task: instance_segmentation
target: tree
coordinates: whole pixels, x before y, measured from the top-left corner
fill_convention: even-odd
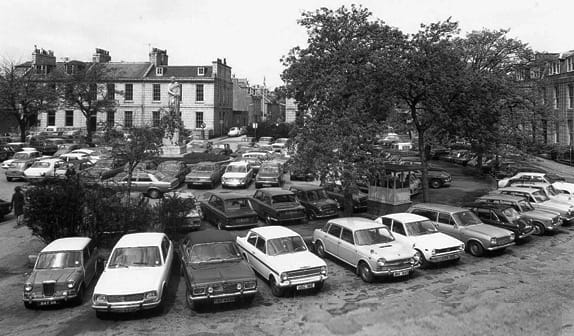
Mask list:
[[[297,101],[299,111],[295,141],[298,145],[294,166],[303,168],[310,166],[319,172],[322,179],[330,174],[343,182],[346,197],[349,201],[357,180],[366,174],[365,164],[379,158],[368,148],[380,128],[380,121],[384,120],[388,111],[394,107],[393,82],[396,75],[396,60],[400,59],[404,35],[399,31],[386,25],[381,21],[369,19],[372,14],[366,9],[352,5],[349,9],[344,6],[334,11],[323,7],[313,12],[303,13],[299,23],[306,28],[309,36],[307,48],[294,47],[282,60],[286,68],[281,76],[286,83],[287,94]],[[380,167],[383,162],[376,162]]]
[[[69,63],[65,71],[57,73],[57,78],[60,97],[66,106],[73,107],[81,111],[85,118],[86,122],[86,142],[92,143],[92,134],[96,131],[97,113],[116,109],[116,103],[112,96],[108,91],[108,86],[103,83],[112,80],[114,76],[114,70],[104,63],[87,63],[75,61]]]
[[[27,134],[31,127],[37,125],[39,112],[55,109],[58,101],[56,92],[53,85],[45,81],[47,76],[35,73],[32,69],[28,68],[15,66],[14,62],[6,62],[0,66],[0,113],[6,117],[15,120],[19,128],[21,141],[24,142]]]

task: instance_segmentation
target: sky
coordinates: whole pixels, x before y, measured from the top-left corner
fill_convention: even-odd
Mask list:
[[[563,52],[574,49],[572,12],[574,8],[574,0],[484,0],[480,1],[458,0],[377,0],[347,1],[331,0],[144,0],[0,0],[0,61],[19,62],[30,61],[34,46],[53,51],[58,60],[65,58],[90,61],[96,47],[109,51],[113,62],[147,62],[150,48],[168,49],[169,65],[209,65],[217,59],[225,59],[235,77],[248,79],[251,85],[265,85],[271,89],[284,84],[279,77],[284,68],[280,60],[293,48],[306,46],[307,32],[298,23],[302,13],[326,7],[334,10],[342,6],[361,5],[373,13],[372,17],[409,34],[417,32],[421,25],[450,19],[457,22],[463,34],[484,28],[492,30],[510,29],[508,36],[529,44],[534,51]]]

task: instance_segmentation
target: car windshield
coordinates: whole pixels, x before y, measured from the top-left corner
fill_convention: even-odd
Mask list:
[[[245,165],[230,165],[226,167],[226,172],[237,173],[244,173],[248,170],[247,169]]]
[[[49,162],[41,161],[37,161],[32,164],[31,168],[48,168],[50,167],[50,163]]]
[[[479,224],[483,223],[480,220],[472,211],[468,210],[469,211],[464,211],[455,213],[452,215],[454,218],[457,224],[461,226],[467,226]]]
[[[22,161],[15,161],[10,164],[10,168],[15,169],[20,169],[24,167],[26,163]]]
[[[404,223],[405,225],[406,230],[409,236],[416,236],[438,232],[437,228],[436,228],[430,220],[425,220],[421,221],[407,223]]]
[[[194,172],[210,172],[215,170],[214,166],[210,165],[197,165],[199,166],[194,166],[193,169]]]
[[[279,238],[271,239],[267,242],[268,246],[267,250],[269,255],[272,256],[297,252],[303,251],[307,250],[306,244],[300,236],[292,236],[288,237],[283,237]]]
[[[259,173],[270,174],[279,174],[279,167],[277,166],[264,166],[260,168]]]
[[[251,205],[248,199],[246,198],[238,198],[236,199],[231,199],[225,200],[225,209],[228,211],[242,210],[247,209],[251,209]]]
[[[526,211],[530,211],[534,210],[534,208],[531,203],[525,200],[522,200],[518,202],[518,204],[520,208],[523,212]]]
[[[232,241],[220,242],[197,244],[187,248],[186,250],[190,263],[205,263],[220,262],[233,261],[241,258],[240,254]]]
[[[561,193],[552,186],[553,185],[549,185],[545,187],[549,195],[554,196],[556,196],[560,194]]]
[[[98,160],[94,165],[94,167],[109,169],[113,168],[113,160]]]
[[[142,267],[149,267],[160,266],[162,263],[159,248],[156,246],[147,246],[143,247],[134,247],[118,248],[114,249],[109,263],[108,268],[131,267],[131,266]]]
[[[69,268],[73,268],[81,266],[81,255],[80,251],[60,251],[56,252],[51,252],[41,253],[38,258],[35,269],[54,269]]]
[[[539,202],[543,202],[549,200],[549,197],[541,190],[537,190],[532,193],[532,197],[537,203]]]
[[[323,189],[319,189],[315,190],[312,190],[307,192],[307,197],[309,201],[317,201],[328,198],[328,196],[325,190]]]
[[[394,236],[391,233],[386,227],[378,227],[374,228],[359,230],[355,232],[355,239],[357,245],[369,245],[382,244],[391,242],[395,240]]]
[[[514,208],[510,207],[507,208],[502,210],[502,214],[511,220],[516,219],[520,217],[520,215]]]
[[[13,157],[13,159],[17,160],[22,159],[27,159],[30,155],[29,153],[25,153],[19,152],[21,153],[15,153]]]
[[[272,203],[276,204],[277,203],[283,203],[292,202],[296,202],[296,198],[295,195],[289,194],[286,194],[282,195],[276,195],[272,197]]]

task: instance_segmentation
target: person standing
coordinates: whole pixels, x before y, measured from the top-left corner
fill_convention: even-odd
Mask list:
[[[22,224],[24,211],[24,195],[21,187],[20,186],[16,186],[14,190],[15,191],[12,197],[11,204],[11,210],[13,210],[17,220],[17,223],[15,227],[19,227]]]

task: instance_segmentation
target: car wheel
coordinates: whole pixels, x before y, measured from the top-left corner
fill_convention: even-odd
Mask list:
[[[545,227],[540,223],[535,223],[534,226],[534,230],[533,234],[540,236],[544,235],[545,231]]]
[[[30,302],[24,302],[24,305],[26,309],[35,309],[35,304]]]
[[[277,297],[281,297],[284,295],[285,291],[285,289],[280,287],[273,276],[271,276],[270,279],[270,283],[272,294]]]
[[[468,243],[468,249],[471,255],[478,257],[482,256],[484,252],[484,250],[481,244],[475,241],[472,241]]]
[[[153,199],[157,199],[160,198],[161,194],[159,190],[155,189],[151,189],[153,190],[149,190],[148,193],[149,197]]]
[[[82,305],[84,297],[85,291],[84,285],[82,284],[79,289],[76,297],[74,301],[74,304],[78,306]]]
[[[441,181],[436,179],[434,179],[430,181],[430,184],[431,188],[436,189],[440,188],[442,185]]]
[[[373,277],[374,279],[373,273],[372,273],[370,268],[365,262],[361,262],[358,267],[358,271],[360,276],[362,280],[368,283],[374,282],[373,281]]]
[[[319,257],[324,258],[326,257],[326,253],[324,249],[324,247],[321,241],[317,241],[315,244],[315,248],[316,252]]]
[[[423,268],[429,265],[425,258],[423,253],[419,250],[416,250],[415,257],[416,260],[418,260],[418,264],[414,266],[419,266],[422,268]]]

